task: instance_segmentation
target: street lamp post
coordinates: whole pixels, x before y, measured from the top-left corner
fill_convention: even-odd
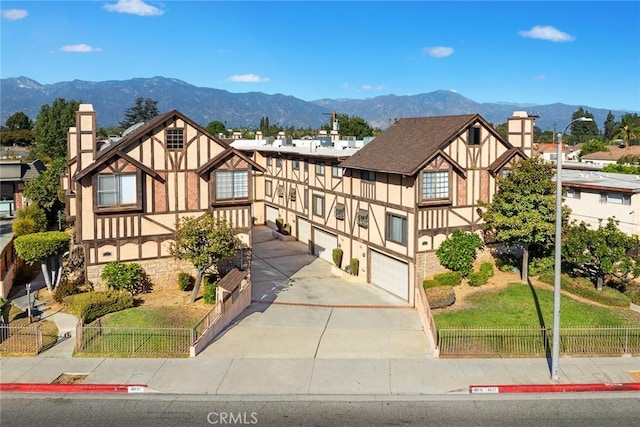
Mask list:
[[[556,179],[556,208],[555,231],[555,251],[554,274],[554,293],[553,326],[552,359],[551,373],[552,380],[558,380],[558,365],[560,341],[560,313],[561,281],[561,244],[562,222],[562,142],[563,136],[567,129],[575,122],[590,122],[594,119],[584,116],[573,120],[566,126],[562,132],[557,135],[557,155],[556,164],[557,168]]]

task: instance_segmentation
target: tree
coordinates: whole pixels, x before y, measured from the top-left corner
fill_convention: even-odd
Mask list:
[[[361,140],[365,137],[369,137],[374,135],[374,130],[362,117],[354,116],[349,116],[345,114],[338,114],[337,118],[339,125],[339,134],[345,136],[355,136],[357,140]],[[328,131],[333,129],[333,124],[326,124],[321,128]]]
[[[584,143],[580,150],[580,157],[593,153],[597,152],[610,151],[607,147],[604,142],[592,140]]]
[[[137,98],[133,107],[128,108],[125,112],[124,120],[119,125],[121,128],[126,129],[135,124],[141,122],[146,122],[159,115],[159,112],[157,106],[158,101],[148,98],[139,97]]]
[[[34,128],[35,136],[35,144],[31,146],[32,158],[39,158],[44,161],[65,158],[67,154],[67,135],[69,128],[75,126],[75,116],[80,104],[79,102],[73,100],[68,102],[61,98],[57,98],[52,105],[43,105],[36,119]]]
[[[640,120],[637,114],[626,114],[622,117],[621,121],[615,131],[613,138],[619,138],[623,140],[625,147],[628,147],[632,141],[640,138]]]
[[[613,135],[615,130],[615,120],[614,116],[611,111],[609,111],[605,120],[603,128],[603,138],[605,141],[609,141],[613,139]]]
[[[616,275],[624,280],[629,274],[638,277],[638,266],[635,260],[627,255],[628,250],[638,247],[638,236],[629,236],[618,229],[619,221],[609,217],[606,225],[602,226],[602,221],[599,221],[598,229],[594,230],[583,222],[570,228],[566,235],[562,249],[563,255],[568,262],[576,265],[584,271],[596,277],[596,289],[601,291],[605,275]]]
[[[600,134],[595,120],[591,121],[579,121],[573,122],[570,126],[573,143],[582,143],[592,139],[596,139],[600,137]],[[573,113],[571,119],[574,120],[581,117],[594,118],[593,114],[579,106],[578,110]]]
[[[18,256],[28,263],[33,264],[36,262],[40,262],[47,289],[51,292],[59,285],[62,274],[62,255],[69,249],[70,235],[64,232],[54,231],[50,232],[41,232],[28,234],[15,238],[14,245]]]
[[[57,211],[60,209],[63,202],[60,198],[60,176],[64,174],[66,169],[66,160],[63,158],[58,158],[51,163],[46,170],[42,172],[39,176],[25,185],[24,190],[24,195],[35,202],[41,208],[46,212],[50,223],[55,221]]]
[[[484,243],[480,237],[476,233],[468,232],[464,232],[460,230],[456,230],[445,240],[444,240],[436,251],[436,255],[443,266],[453,271],[462,273],[463,276],[468,276],[473,270],[473,264],[476,258],[477,251],[483,247]]]
[[[240,247],[240,242],[230,224],[224,220],[215,218],[211,213],[207,212],[199,217],[186,217],[181,219],[176,226],[175,241],[170,248],[170,252],[174,258],[191,262],[197,270],[197,276],[191,296],[191,302],[195,301],[204,275],[209,269],[217,268],[220,262],[236,255]]]
[[[206,127],[207,132],[208,132],[212,135],[217,136],[220,134],[227,135],[227,131],[225,123],[224,123],[220,121],[211,121]]]
[[[25,113],[21,112],[17,112],[8,117],[5,123],[6,129],[10,131],[21,130],[29,130],[33,129],[33,122]]]
[[[34,143],[35,137],[34,131],[30,129],[20,129],[16,130],[4,130],[0,131],[0,144],[3,146],[20,146],[24,147],[32,145]]]
[[[45,212],[41,209],[40,209],[36,203],[33,203],[28,206],[24,207],[16,212],[16,218],[12,224],[12,230],[15,236],[19,236],[39,232],[47,231],[47,217]]]
[[[521,245],[523,250],[522,263],[522,280],[526,283],[528,279],[528,267],[530,250],[535,249],[547,250],[553,241],[555,233],[555,206],[556,202],[553,166],[539,158],[532,158],[519,161],[505,178],[498,178],[498,189],[491,203],[479,203],[485,210],[482,214],[484,232],[492,236],[498,241],[509,247]],[[563,222],[567,221],[568,211],[564,211],[563,216]]]

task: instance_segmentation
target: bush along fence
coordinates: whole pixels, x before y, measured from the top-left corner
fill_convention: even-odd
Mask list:
[[[42,332],[39,324],[26,326],[19,326],[11,325],[0,322],[0,355],[37,355],[42,350],[43,344]]]
[[[234,269],[218,283],[219,295],[215,304],[209,312],[192,327],[140,326],[131,327],[127,326],[112,326],[106,325],[99,319],[85,325],[81,320],[76,327],[76,353],[83,355],[99,355],[115,357],[193,357],[199,352],[250,303],[251,290],[250,283],[246,280],[247,272]]]
[[[551,355],[552,345],[552,327],[541,327],[477,328],[439,328],[438,333],[438,347],[440,357],[529,357],[534,356],[545,357]],[[607,356],[640,355],[640,326],[608,326],[606,327],[569,327],[561,328],[560,335],[560,354],[571,356]]]

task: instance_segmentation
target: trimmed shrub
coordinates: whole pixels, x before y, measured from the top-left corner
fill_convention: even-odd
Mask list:
[[[434,279],[425,279],[423,282],[423,287],[425,290],[429,288],[435,288],[433,287],[443,286],[441,283]]]
[[[555,261],[554,257],[545,257],[541,258],[534,258],[529,264],[528,270],[530,275],[535,276],[539,275],[546,272],[551,271],[553,272]]]
[[[279,233],[283,234],[284,230],[284,220],[282,217],[278,217],[276,220],[276,226]]]
[[[283,228],[283,232],[282,234],[286,235],[290,235],[291,233],[291,225],[288,223],[286,223]]]
[[[204,304],[215,304],[216,302],[217,293],[218,285],[216,281],[210,281],[210,279],[206,279],[204,284],[203,299]]]
[[[105,281],[107,288],[111,290],[124,290],[129,292],[133,295],[139,293],[149,291],[149,282],[143,269],[140,264],[134,263],[122,263],[113,261],[107,264],[103,269],[101,273],[101,280]]]
[[[39,232],[47,232],[47,218],[45,212],[35,204],[32,204],[17,211],[15,219],[12,224],[12,230],[15,235],[19,236]]]
[[[332,258],[335,265],[339,268],[341,268],[342,261],[343,255],[343,250],[340,248],[334,248],[332,252]]]
[[[20,236],[15,239],[14,244],[18,256],[28,263],[32,264],[38,261],[54,256],[61,255],[69,249],[70,235],[64,232],[55,231],[49,232],[39,232]]]
[[[476,258],[478,249],[484,248],[484,243],[478,234],[470,232],[464,232],[460,230],[456,230],[436,249],[436,254],[442,266],[456,272],[461,272],[464,277],[473,272],[473,264]]]
[[[63,279],[60,284],[56,288],[53,294],[53,298],[57,303],[62,303],[64,298],[68,296],[77,294],[81,292],[76,282],[72,280],[67,279]]]
[[[433,309],[438,308],[442,308],[447,307],[455,303],[456,297],[452,286],[441,286],[433,288],[429,288],[425,290],[429,305]]]
[[[358,276],[359,270],[359,262],[358,258],[352,258],[350,261],[350,274],[356,276]]]
[[[90,292],[82,293],[65,297],[63,301],[69,312],[80,318],[85,323],[90,323],[94,320],[107,314],[133,307],[134,303],[133,297],[130,293],[122,291],[107,291],[103,292]]]
[[[485,285],[490,277],[486,272],[478,271],[477,271],[468,275],[467,279],[470,286],[474,286],[475,287]]]
[[[178,286],[179,290],[184,291],[190,290],[194,284],[195,282],[194,278],[188,273],[184,272],[180,272],[178,275]]]
[[[433,279],[438,282],[442,286],[457,286],[461,284],[462,280],[462,273],[457,271],[453,271],[451,272],[447,272],[436,274]]]
[[[494,267],[492,263],[490,262],[485,262],[480,265],[479,271],[485,274],[489,277],[493,277],[494,275]]]

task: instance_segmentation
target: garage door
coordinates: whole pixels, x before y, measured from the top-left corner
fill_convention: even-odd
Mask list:
[[[298,217],[297,220],[297,227],[298,225],[297,236],[298,240],[303,243],[308,244],[310,228],[308,220],[304,219],[305,218]]]
[[[270,206],[266,206],[266,224],[270,227],[274,229],[276,229],[276,220],[279,216],[279,212],[278,209]]]
[[[375,251],[371,251],[371,282],[376,285],[394,294],[407,301],[409,298],[409,273],[408,264],[404,262]]]
[[[314,255],[326,260],[332,263],[332,253],[333,249],[337,247],[337,236],[333,234],[324,231],[317,228],[314,228],[313,238],[314,242],[314,247],[313,251]]]

